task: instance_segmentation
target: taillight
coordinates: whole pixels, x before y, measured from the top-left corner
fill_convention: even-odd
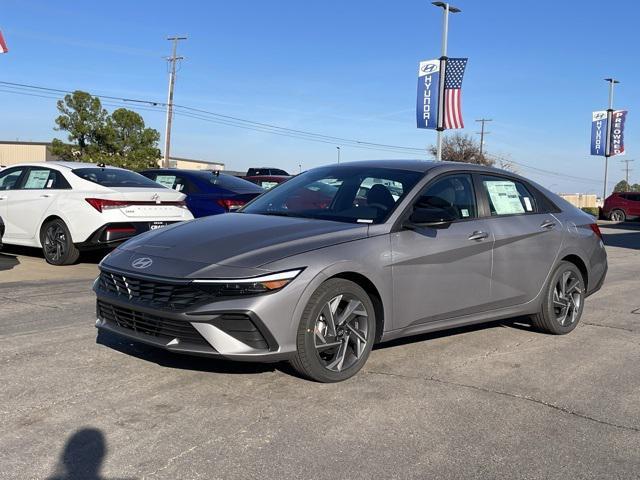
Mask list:
[[[594,233],[602,240],[602,235],[601,231],[596,223],[592,223],[594,224],[590,224],[589,226]]]
[[[111,200],[94,198],[86,198],[85,200],[93,207],[99,212],[103,212],[105,210],[125,207],[129,205],[129,202],[115,200]]]
[[[224,208],[225,210],[230,211],[236,210],[242,206],[246,203],[244,200],[232,199],[218,199],[217,202],[220,206]]]
[[[100,212],[111,209],[123,208],[135,205],[143,205],[152,206],[156,205],[169,206],[175,206],[180,208],[187,209],[186,201],[166,201],[162,202],[148,201],[131,201],[113,200],[94,198],[86,198],[85,200],[93,207]]]

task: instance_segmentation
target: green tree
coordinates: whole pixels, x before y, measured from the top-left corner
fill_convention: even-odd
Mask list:
[[[626,180],[622,180],[616,184],[614,188],[614,192],[626,192],[631,191],[630,185],[628,184]]]
[[[54,138],[52,145],[52,153],[65,160],[74,160],[100,163],[137,170],[156,166],[160,155],[158,145],[160,134],[154,129],[146,127],[143,118],[137,113],[124,108],[117,109],[110,115],[102,106],[99,99],[86,92],[76,91],[56,103],[60,114],[55,120],[56,125],[55,130],[68,132],[68,144]]]
[[[76,159],[81,160],[86,160],[100,151],[100,146],[103,141],[104,128],[108,114],[97,97],[92,97],[89,93],[81,91],[75,91],[71,94],[65,95],[64,99],[57,102],[57,108],[60,114],[55,120],[56,125],[55,130],[68,132],[67,140],[72,143],[65,143],[57,139],[52,141],[52,153],[66,160]]]
[[[107,119],[105,128],[104,145],[110,164],[136,170],[140,170],[157,166],[157,162],[160,157],[160,151],[157,146],[161,135],[157,130],[146,127],[142,116],[135,112],[124,108],[120,108],[114,111]]]
[[[484,153],[480,153],[480,143],[471,136],[467,134],[456,133],[445,137],[444,136],[442,146],[442,159],[448,161],[471,163],[491,166],[495,162]],[[433,144],[429,149],[430,153],[435,157],[437,154],[437,147]]]

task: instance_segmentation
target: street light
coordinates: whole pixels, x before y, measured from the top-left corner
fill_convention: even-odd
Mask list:
[[[441,66],[443,65],[442,61],[447,55],[448,27],[448,21],[449,13],[458,13],[462,10],[445,2],[436,1],[431,3],[435,6],[443,9],[443,26],[442,39],[441,62]],[[440,114],[438,119],[437,140],[437,159],[438,161],[442,160],[442,133],[444,129],[443,124],[444,120]],[[446,72],[441,70],[440,74],[441,76],[440,89],[438,97],[439,113],[442,111],[442,107],[444,100],[444,80]]]
[[[340,163],[340,158],[341,150],[340,146],[338,146],[336,147],[337,151],[337,160],[338,166]]]
[[[605,142],[605,168],[604,177],[603,198],[603,202],[607,195],[607,187],[608,165],[608,159],[610,155],[611,146],[610,146],[612,123],[613,101],[614,85],[620,83],[619,81],[613,78],[605,78],[604,80],[609,83],[609,103],[607,113],[607,129]]]

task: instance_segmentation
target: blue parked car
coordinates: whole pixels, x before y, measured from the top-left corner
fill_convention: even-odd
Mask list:
[[[171,188],[186,195],[186,203],[195,218],[223,213],[236,210],[252,199],[264,192],[262,188],[248,181],[216,171],[204,170],[158,169],[153,169],[140,172],[144,176],[166,187]]]

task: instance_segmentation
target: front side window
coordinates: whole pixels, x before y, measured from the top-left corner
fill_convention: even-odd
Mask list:
[[[451,175],[437,180],[428,187],[416,202],[416,206],[424,208],[440,209],[448,212],[449,217],[461,220],[477,217],[477,210],[474,189],[471,175],[467,174],[461,174],[457,175]]]
[[[158,184],[140,174],[128,170],[113,168],[91,167],[73,169],[72,171],[74,174],[83,179],[107,187],[130,187],[157,188]]]
[[[16,168],[18,169],[13,169],[0,173],[0,190],[12,190],[18,188],[18,182],[21,176],[24,169],[20,168]]]
[[[267,192],[241,210],[245,213],[251,213],[313,218],[354,223],[381,223],[388,217],[402,197],[415,186],[424,173],[390,168],[378,168],[351,166],[334,166],[314,169],[297,176]]]
[[[481,176],[481,180],[488,202],[491,216],[496,216],[520,214],[535,213],[536,211],[535,198],[521,182],[516,181],[506,178],[490,176]]]

